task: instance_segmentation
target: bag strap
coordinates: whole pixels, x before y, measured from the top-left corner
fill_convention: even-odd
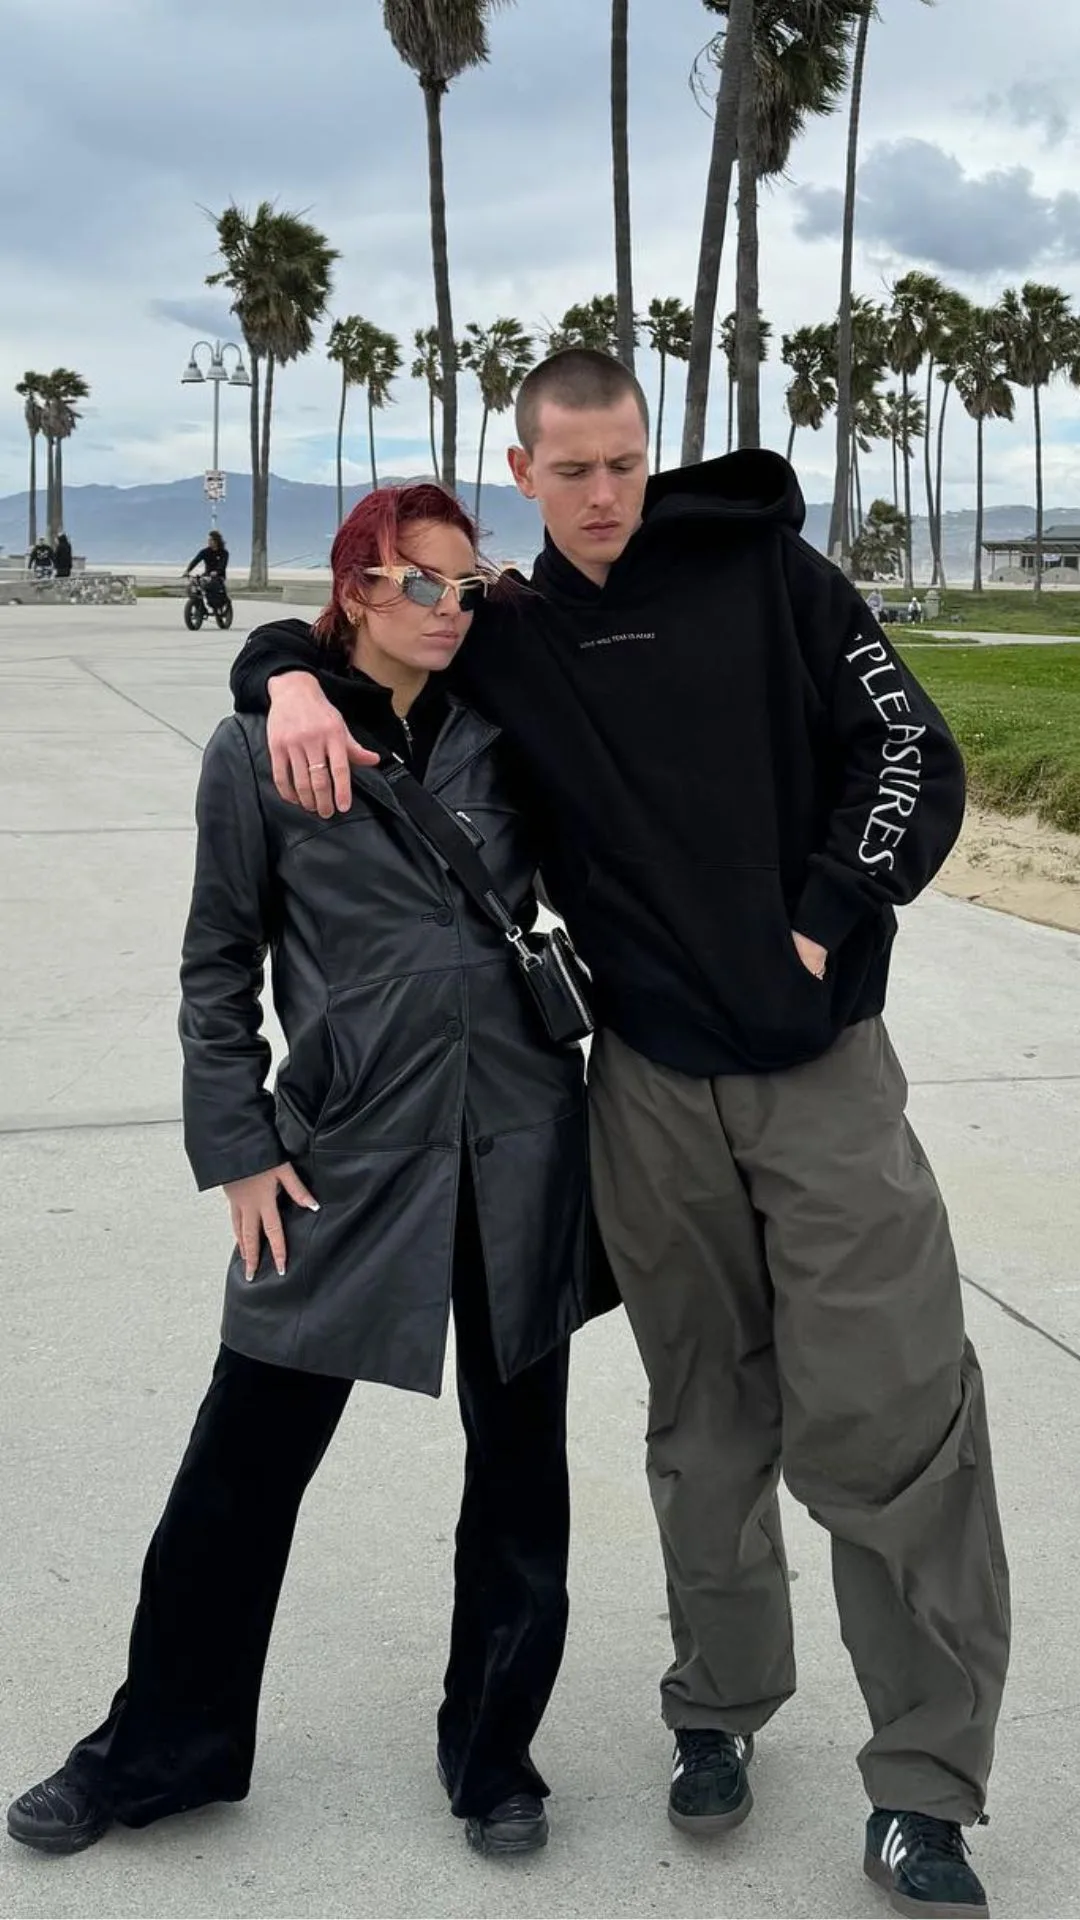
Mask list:
[[[399,804],[421,836],[442,860],[477,907],[517,949],[520,956],[532,962],[533,957],[513,916],[498,891],[487,867],[460,820],[414,776],[399,756],[392,754],[380,764],[380,769]]]

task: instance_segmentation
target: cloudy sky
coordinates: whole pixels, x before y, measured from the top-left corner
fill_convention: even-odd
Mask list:
[[[71,482],[143,483],[201,471],[209,462],[209,388],[181,388],[178,379],[194,338],[233,332],[226,304],[203,284],[215,261],[208,210],[268,198],[310,215],[341,252],[331,312],[359,312],[407,340],[432,318],[423,98],[386,38],[376,0],[53,0],[4,0],[0,108],[0,494],[25,486],[26,438],[12,386],[27,366],[75,365],[94,393],[66,466]],[[1080,302],[1080,118],[1080,6],[1069,0],[884,0],[872,37],[866,90],[857,285],[872,296],[911,264],[932,268],[978,299],[1027,276],[1056,280]],[[492,64],[454,87],[444,116],[456,322],[510,313],[538,326],[613,282],[607,80],[609,0],[519,0],[492,22]],[[689,95],[686,75],[712,24],[698,0],[632,0],[632,153],[638,305],[658,294],[692,298],[710,126]],[[843,116],[817,124],[794,153],[789,181],[766,193],[763,215],[763,307],[779,333],[835,311],[839,256],[837,228],[845,133]],[[331,478],[337,383],[321,349],[280,379],[272,465],[293,479]],[[1080,395],[1060,387],[1049,402],[1048,501],[1080,503]],[[405,473],[425,465],[426,409],[423,392],[405,379],[382,423],[383,467]],[[995,430],[989,442],[989,497],[998,503],[1029,499],[1032,486],[1026,396],[1021,398],[1023,428]],[[972,437],[962,420],[949,448],[949,504],[971,500]],[[244,394],[224,392],[223,465],[245,469]],[[801,440],[800,465],[809,498],[831,492],[826,434]],[[783,445],[783,368],[765,370],[765,437]],[[461,467],[471,468],[479,418],[466,382]],[[717,382],[711,441],[724,434],[722,379]],[[365,477],[357,404],[351,472]],[[670,448],[676,450],[682,389],[674,382]],[[887,488],[886,462],[877,461],[870,484]],[[507,439],[496,424],[493,456]]]

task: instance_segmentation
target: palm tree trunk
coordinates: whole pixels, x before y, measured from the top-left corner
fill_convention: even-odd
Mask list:
[[[441,112],[444,82],[422,82],[425,100],[428,137],[431,238],[442,380],[442,448],[441,483],[452,493],[456,492],[457,424],[457,355],[453,322],[449,270]]]
[[[856,38],[853,62],[847,157],[838,340],[837,421],[837,468],[829,536],[829,552],[847,572],[850,567],[851,532],[847,516],[848,473],[852,424],[852,370],[853,350],[852,293],[859,143],[862,98],[869,30],[874,10],[874,0],[865,0]]]
[[[666,400],[666,375],[667,355],[662,348],[660,354],[660,376],[657,418],[655,464],[655,471],[662,471],[662,453],[664,416]]]
[[[935,547],[935,571],[933,584],[946,587],[946,579],[943,546],[943,473],[946,415],[952,387],[952,381],[946,378],[940,408],[938,426],[935,500],[934,507]]]
[[[52,541],[55,515],[55,458],[56,444],[52,434],[46,433],[47,457],[46,520],[46,533],[48,540]]]
[[[474,514],[474,518],[478,526],[480,521],[483,478],[485,460],[486,440],[489,417],[489,408],[485,405],[482,412],[482,419],[479,443],[479,451]]]
[[[743,77],[753,46],[754,0],[731,0],[704,208],[687,385],[682,448],[682,465],[693,464],[703,459],[719,278],[737,144],[739,96]]]
[[[617,299],[617,342],[619,359],[633,371],[635,358],[628,110],[628,48],[629,0],[612,0],[611,102]]]
[[[981,413],[977,418],[977,473],[976,478],[977,494],[973,591],[980,594],[983,590],[982,559],[982,548],[984,523],[984,419]]]
[[[934,375],[936,370],[934,354],[930,351],[927,384],[926,428],[924,439],[924,464],[928,509],[928,525],[932,562],[931,584],[937,584],[938,564],[936,537],[935,500],[932,455]]]
[[[734,449],[735,415],[735,407],[737,388],[737,378],[734,365],[730,365],[728,373],[727,396],[727,421],[726,450],[729,455]]]
[[[788,439],[786,457],[789,464],[791,464],[797,429],[796,422],[792,421]]]
[[[342,373],[342,385],[337,434],[336,482],[337,488],[337,524],[340,528],[344,518],[343,455],[343,441],[346,413],[348,386],[347,374],[343,366]]]
[[[372,489],[376,490],[379,484],[377,468],[375,426],[375,410],[371,390],[369,385],[368,395],[369,450],[372,479]]]
[[[1033,386],[1035,434],[1036,472],[1036,543],[1034,593],[1036,598],[1041,597],[1043,564],[1043,539],[1044,495],[1040,388],[1037,382]]]
[[[906,591],[911,592],[914,586],[913,563],[913,540],[911,478],[911,440],[905,435],[902,447],[904,482],[904,508],[906,524],[905,543],[905,572],[904,585]],[[904,420],[908,421],[909,377],[905,371],[902,376],[902,390],[904,405]]]
[[[864,522],[863,501],[861,479],[861,472],[857,436],[853,436],[852,457],[852,462],[855,496],[855,517],[854,524],[856,536],[862,533]]]
[[[251,362],[251,387],[249,399],[249,421],[251,476],[251,553],[249,571],[249,585],[255,585],[258,571],[257,552],[257,533],[259,522],[261,447],[261,359],[248,342]]]
[[[63,526],[63,437],[58,435],[55,443],[53,517],[50,527],[50,544],[54,544]]]
[[[28,538],[27,553],[31,552],[37,541],[37,457],[36,450],[37,432],[31,432],[30,438],[29,491],[28,516]]]
[[[738,391],[738,436],[740,449],[760,447],[760,358],[757,87],[754,60],[751,54],[740,95],[738,130],[739,187],[738,198],[738,263],[736,313],[736,360]]]
[[[265,361],[258,482],[255,492],[253,525],[251,585],[258,590],[268,586],[268,514],[269,504],[271,431],[275,362],[273,354],[267,354]]]
[[[898,456],[898,438],[894,432],[891,437],[892,441],[893,504],[896,511],[900,512]]]
[[[440,480],[440,465],[436,443],[435,404],[435,395],[434,390],[429,384],[429,432],[433,466],[433,476],[437,484]]]

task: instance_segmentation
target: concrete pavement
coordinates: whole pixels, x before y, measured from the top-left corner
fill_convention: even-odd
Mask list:
[[[0,1539],[0,1794],[5,1799],[57,1764],[73,1738],[99,1719],[120,1676],[142,1551],[175,1467],[213,1355],[227,1232],[220,1196],[195,1197],[179,1143],[175,972],[192,855],[191,804],[201,745],[226,707],[226,663],[257,607],[242,602],[233,635],[187,635],[176,602],[113,610],[0,609],[0,1176],[3,1180]],[[268,1670],[259,1768],[249,1802],[108,1839],[77,1859],[51,1862],[0,1842],[0,1916],[110,1916],[863,1916],[886,1911],[860,1873],[862,1794],[852,1758],[866,1730],[831,1608],[826,1543],[802,1513],[790,1513],[802,1691],[762,1738],[754,1820],[722,1846],[695,1847],[664,1819],[668,1742],[656,1716],[656,1680],[667,1656],[663,1580],[641,1469],[644,1389],[625,1323],[613,1317],[578,1339],[571,1409],[576,1519],[572,1627],[566,1667],[537,1754],[556,1788],[548,1853],[511,1872],[469,1857],[434,1779],[431,1730],[444,1655],[460,1446],[452,1395],[437,1404],[361,1387],[303,1514]],[[1080,940],[934,897],[907,915],[897,959],[891,1025],[913,1080],[912,1112],[953,1207],[973,1331],[988,1375],[1004,1514],[1013,1558],[1017,1641],[988,1830],[974,1841],[998,1915],[1080,1916],[1075,1807],[1080,1764],[1080,1651],[1074,1623],[1080,1566]]]

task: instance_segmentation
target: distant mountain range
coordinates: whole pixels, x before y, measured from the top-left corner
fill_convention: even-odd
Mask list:
[[[97,486],[65,487],[65,524],[75,551],[93,563],[131,563],[182,567],[204,543],[210,520],[201,476],[168,483],[133,487]],[[297,482],[272,475],[270,495],[270,565],[326,567],[337,521],[337,498],[334,486]],[[499,558],[530,562],[540,542],[540,523],[536,508],[512,487],[492,486],[483,488],[481,514],[487,550]],[[250,477],[242,474],[228,474],[226,499],[217,516],[235,566],[246,565],[251,540]],[[25,551],[29,497],[25,492],[0,499],[0,550]],[[346,512],[371,489],[366,486],[345,490]],[[472,490],[462,490],[471,508]]]
[[[126,488],[92,485],[65,489],[67,528],[76,551],[93,563],[126,563],[183,567],[204,541],[209,519],[200,476],[168,483]],[[336,522],[336,489],[326,486],[272,477],[270,566],[325,567]],[[496,558],[528,563],[540,544],[541,528],[536,508],[508,485],[484,487],[481,514],[486,549]],[[250,546],[250,483],[247,475],[228,475],[228,496],[218,516],[236,566],[245,566]],[[947,575],[959,583],[970,574],[974,555],[975,512],[947,513],[943,526]],[[28,499],[25,492],[0,499],[0,552],[21,552],[25,549]],[[1033,509],[1019,505],[987,509],[984,537],[999,540],[1034,532]],[[822,552],[827,546],[829,506],[819,503],[808,506],[806,536]],[[917,574],[925,578],[929,551],[926,519],[915,519],[914,539]],[[1080,527],[1080,508],[1048,508],[1046,525]],[[363,487],[346,490],[347,509],[370,489]]]

